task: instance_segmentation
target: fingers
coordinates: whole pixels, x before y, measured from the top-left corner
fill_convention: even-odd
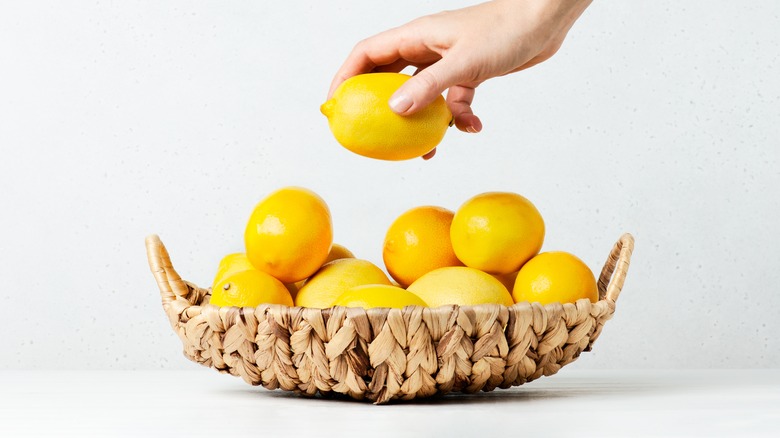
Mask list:
[[[337,72],[332,81],[328,94],[329,99],[337,87],[343,82],[353,76],[371,71],[376,67],[391,64],[401,59],[398,45],[401,38],[398,38],[399,28],[395,28],[381,33],[360,42],[355,46],[350,54]]]
[[[458,57],[450,56],[441,59],[418,73],[401,86],[389,100],[389,105],[394,112],[401,115],[410,115],[423,108],[429,104],[448,88],[454,85],[468,81],[463,64],[451,60]]]
[[[475,88],[460,85],[456,85],[449,88],[447,95],[447,103],[450,110],[452,112],[455,125],[458,129],[464,132],[475,133],[480,132],[482,128],[482,124],[479,118],[473,114],[471,106],[475,92]]]
[[[372,72],[387,72],[398,73],[410,65],[412,65],[408,60],[402,59],[398,60],[393,62],[389,64],[385,65],[378,66],[373,69],[372,68]]]

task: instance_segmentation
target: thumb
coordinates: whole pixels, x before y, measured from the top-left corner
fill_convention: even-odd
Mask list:
[[[450,60],[451,58],[444,58],[422,70],[407,81],[389,98],[389,104],[392,110],[400,115],[410,115],[422,109],[435,100],[444,90],[465,80],[464,69]]]

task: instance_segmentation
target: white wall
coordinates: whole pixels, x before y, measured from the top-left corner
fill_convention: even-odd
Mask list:
[[[319,110],[334,72],[357,40],[418,16],[469,2],[402,0],[383,10],[376,2],[198,2],[4,2],[0,8],[0,313],[0,368],[191,368],[162,311],[156,286],[146,264],[143,238],[157,232],[169,248],[175,265],[184,278],[206,286],[221,255],[241,249],[244,222],[255,203],[271,190],[290,184],[306,186],[324,196],[333,211],[336,239],[364,258],[381,263],[381,240],[394,216],[414,205],[436,204],[454,208],[470,196],[488,190],[518,191],[536,203],[548,223],[545,249],[564,249],[578,254],[598,271],[614,241],[627,230],[637,237],[636,251],[617,312],[593,350],[574,365],[581,368],[640,367],[780,367],[780,294],[778,213],[780,209],[780,2],[596,1],[575,26],[558,56],[530,70],[481,85],[474,105],[486,128],[478,136],[449,131],[435,160],[388,163],[361,158],[336,145]]]

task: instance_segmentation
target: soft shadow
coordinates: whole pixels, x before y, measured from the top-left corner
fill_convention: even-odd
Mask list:
[[[686,385],[679,382],[666,382],[653,379],[643,383],[619,378],[611,378],[607,376],[571,378],[551,376],[504,390],[499,388],[489,392],[465,393],[452,393],[407,401],[395,400],[385,405],[400,406],[408,405],[491,404],[510,402],[527,402],[558,399],[601,398],[619,397],[623,399],[627,396],[642,397],[651,393],[668,393],[689,391],[701,385],[693,383]],[[370,404],[370,400],[355,400],[348,396],[336,393],[324,395],[318,394],[312,397],[290,391],[276,390],[271,391],[263,388],[250,386],[243,389],[229,388],[215,390],[215,392],[244,397],[268,397],[272,399],[298,399],[302,402],[320,403],[318,402],[356,404],[365,405]]]

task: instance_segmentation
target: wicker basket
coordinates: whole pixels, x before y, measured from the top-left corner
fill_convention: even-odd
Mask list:
[[[305,395],[341,393],[354,398],[383,403],[393,400],[406,400],[457,391],[470,393],[514,386],[554,374],[563,366],[577,359],[581,352],[590,350],[607,320],[611,318],[628,269],[634,241],[630,234],[624,234],[614,246],[602,270],[598,282],[600,300],[594,304],[585,299],[570,304],[518,303],[509,307],[498,305],[424,307],[410,306],[403,309],[371,309],[335,307],[323,310],[279,305],[261,305],[255,308],[219,307],[208,304],[211,291],[182,280],[173,268],[167,251],[157,235],[146,238],[149,263],[160,290],[164,310],[184,346],[184,354],[193,361],[225,373],[240,376],[249,384],[298,392]]]

